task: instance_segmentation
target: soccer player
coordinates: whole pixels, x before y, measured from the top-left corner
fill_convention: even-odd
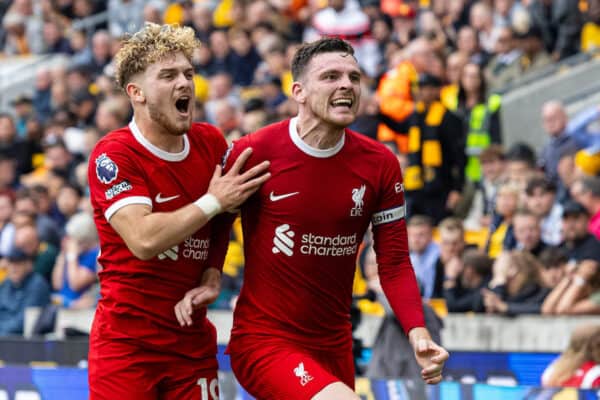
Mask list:
[[[116,78],[130,99],[135,114],[128,126],[110,133],[98,142],[91,155],[88,173],[94,216],[100,239],[101,295],[91,332],[89,358],[89,378],[91,399],[193,399],[212,400],[218,398],[215,327],[205,318],[207,304],[217,297],[220,286],[220,272],[229,236],[216,234],[217,216],[221,211],[237,207],[268,178],[268,162],[260,163],[243,173],[239,171],[252,150],[244,152],[228,173],[222,176],[220,164],[227,145],[218,129],[206,124],[192,124],[194,87],[191,59],[196,42],[193,29],[149,24],[126,41],[116,56]],[[196,315],[182,316],[183,308],[179,301],[190,287],[194,287]],[[179,319],[190,321],[191,327],[180,324]]]
[[[226,167],[235,165],[234,160],[250,146],[254,149],[245,167],[269,160],[271,177],[242,207],[245,255],[245,279],[234,314],[234,323],[228,348],[234,373],[244,388],[258,399],[355,399],[351,328],[349,315],[357,250],[367,228],[372,223],[380,278],[383,289],[395,313],[408,336],[425,382],[432,384],[440,382],[443,365],[448,356],[447,351],[432,341],[424,325],[422,306],[407,244],[402,176],[398,160],[385,146],[345,128],[354,121],[359,103],[361,74],[351,46],[341,39],[325,38],[298,48],[292,63],[293,82],[292,95],[300,108],[297,117],[268,126],[237,141],[226,160]]]

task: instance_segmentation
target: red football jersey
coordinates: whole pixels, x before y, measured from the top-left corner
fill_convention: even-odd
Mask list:
[[[574,375],[561,384],[561,386],[570,387],[576,387],[584,389],[589,389],[600,388],[600,364],[597,364],[592,361],[587,361],[577,369]]]
[[[153,212],[167,212],[176,210],[196,200],[206,192],[215,167],[220,163],[227,146],[222,134],[209,124],[193,124],[189,132],[184,135],[184,149],[179,153],[168,153],[151,144],[141,133],[133,120],[129,126],[112,132],[99,141],[90,157],[88,172],[91,199],[100,241],[101,252],[99,259],[102,269],[100,273],[101,295],[96,313],[92,335],[110,339],[133,339],[143,346],[159,351],[177,352],[193,358],[216,355],[215,329],[206,318],[206,310],[194,314],[194,326],[181,328],[174,313],[174,305],[192,288],[199,284],[206,267],[222,268],[228,237],[216,236],[212,228],[214,220],[176,246],[147,261],[136,258],[108,221],[117,210],[129,204],[145,204],[152,207]]]
[[[407,331],[416,326],[424,326],[421,301],[408,251],[404,215],[404,199],[401,173],[398,159],[383,145],[349,130],[334,148],[323,150],[310,147],[298,137],[295,118],[270,125],[235,142],[226,161],[227,168],[246,147],[253,147],[253,154],[244,167],[249,168],[264,160],[270,160],[272,177],[242,207],[242,218],[246,262],[243,286],[234,312],[233,341],[239,335],[267,335],[288,339],[315,350],[346,351],[352,346],[350,312],[353,282],[358,248],[368,227],[372,223],[382,285],[396,314]]]

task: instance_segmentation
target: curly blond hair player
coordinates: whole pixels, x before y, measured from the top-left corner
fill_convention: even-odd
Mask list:
[[[175,53],[180,52],[191,62],[193,50],[201,44],[195,37],[193,29],[189,27],[183,27],[176,25],[160,25],[153,23],[147,23],[142,29],[125,40],[121,48],[115,56],[115,76],[118,85],[124,89],[131,79],[137,74],[144,71],[148,66]]]

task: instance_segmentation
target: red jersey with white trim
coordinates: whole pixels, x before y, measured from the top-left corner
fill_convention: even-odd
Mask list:
[[[203,272],[209,267],[221,268],[226,249],[228,237],[215,237],[212,221],[179,244],[147,261],[136,258],[108,221],[116,211],[129,204],[143,204],[151,206],[153,212],[170,212],[192,203],[206,192],[216,165],[220,164],[227,145],[221,133],[209,124],[193,124],[189,132],[184,135],[184,149],[179,153],[168,153],[154,146],[142,134],[133,120],[129,126],[112,132],[100,140],[91,154],[88,170],[90,194],[100,241],[101,252],[99,259],[102,269],[100,273],[101,294],[96,313],[92,335],[104,339],[133,339],[141,346],[157,351],[175,352],[191,357],[215,356],[216,352],[215,327],[205,318],[206,310],[195,312],[193,327],[179,327],[173,308],[187,291],[200,284]]]
[[[592,361],[587,361],[578,368],[572,377],[571,377],[562,383],[561,386],[570,387],[576,387],[584,389],[591,389],[600,388],[600,365]]]
[[[368,226],[372,221],[381,282],[403,326],[407,331],[416,326],[424,326],[421,301],[408,251],[404,215],[404,200],[401,171],[397,158],[383,145],[349,130],[335,147],[327,150],[311,148],[297,135],[296,118],[271,125],[236,141],[226,161],[227,168],[247,146],[254,151],[244,167],[248,168],[265,160],[270,161],[271,178],[242,207],[245,255],[244,283],[235,309],[231,343],[243,335],[265,335],[282,338],[319,351],[345,352],[351,348],[350,308],[357,251]]]

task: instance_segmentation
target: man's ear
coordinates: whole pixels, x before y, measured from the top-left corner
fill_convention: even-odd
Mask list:
[[[293,82],[292,87],[292,96],[297,103],[299,104],[303,104],[306,100],[306,90],[304,86],[301,82],[295,81],[297,82]]]
[[[144,103],[146,99],[142,89],[141,88],[138,84],[131,82],[127,84],[126,88],[126,92],[130,99],[134,102],[140,103]]]

